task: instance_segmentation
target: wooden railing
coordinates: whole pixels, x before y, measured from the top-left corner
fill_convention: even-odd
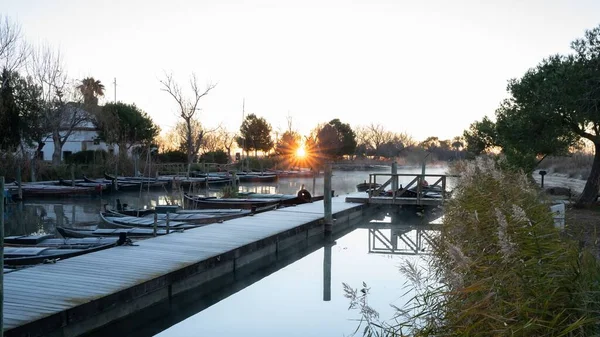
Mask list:
[[[440,186],[442,201],[444,201],[448,192],[447,189],[447,177],[458,177],[454,175],[426,174],[402,174],[380,173],[376,173],[372,174],[369,174],[369,186],[376,186],[378,177],[390,177],[382,184],[377,188],[373,188],[369,190],[369,202],[373,196],[379,196],[390,184],[392,188],[392,200],[394,201],[398,198],[403,196],[409,189],[416,185],[417,200],[417,204],[421,204],[421,199],[423,196],[423,192],[425,185],[430,189]],[[401,189],[399,187],[399,177],[412,177],[413,179]],[[429,180],[434,181],[433,183],[429,183]]]

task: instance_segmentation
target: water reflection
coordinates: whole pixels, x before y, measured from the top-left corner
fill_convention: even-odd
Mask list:
[[[390,305],[402,307],[413,294],[405,288],[406,279],[397,268],[406,260],[414,261],[421,266],[427,265],[421,257],[427,250],[425,234],[436,235],[432,226],[427,227],[423,219],[418,222],[397,216],[397,212],[386,211],[374,218],[360,219],[344,233],[337,234],[331,242],[322,241],[306,248],[289,257],[279,258],[270,265],[227,283],[205,286],[182,295],[161,308],[154,308],[140,314],[139,320],[130,318],[95,333],[94,336],[106,336],[123,335],[144,337],[157,335],[162,337],[185,336],[282,336],[351,336],[358,325],[359,312],[348,310],[349,301],[344,296],[342,282],[358,288],[365,282],[371,289],[369,305],[379,311],[382,320],[393,318],[395,311]],[[375,232],[388,243],[387,250],[375,251],[371,245],[371,237]],[[402,254],[401,236],[412,238],[411,255]],[[420,235],[421,239],[420,247],[416,242]]]
[[[368,229],[368,252],[375,254],[418,255],[430,253],[439,232],[436,228],[436,224],[441,218],[441,210],[435,209],[424,210],[406,210],[400,214],[395,210],[392,212],[382,212],[379,217],[370,221],[366,226]]]
[[[402,307],[413,294],[404,287],[406,280],[397,268],[407,258],[422,266],[426,263],[417,255],[396,255],[401,246],[394,251],[374,252],[365,244],[372,230],[388,234],[392,232],[415,236],[426,230],[413,223],[390,223],[390,216],[376,222],[364,220],[346,234],[329,244],[321,244],[318,250],[303,254],[294,262],[277,270],[268,270],[265,275],[261,274],[260,282],[253,281],[244,288],[227,290],[227,294],[212,293],[219,299],[208,304],[203,300],[198,300],[205,305],[178,314],[179,324],[172,321],[159,323],[170,327],[157,335],[162,337],[215,335],[224,336],[281,336],[351,336],[358,325],[358,312],[348,311],[349,302],[343,295],[342,282],[358,287],[364,282],[371,288],[369,305],[378,310],[382,319],[392,319],[395,313],[390,304]],[[145,331],[142,336],[152,336],[152,331]],[[384,224],[388,225],[387,229],[379,228]]]

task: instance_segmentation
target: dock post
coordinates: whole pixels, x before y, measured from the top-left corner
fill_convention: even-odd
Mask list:
[[[71,181],[71,186],[75,186],[75,172],[74,165],[72,164],[70,165]]]
[[[4,268],[4,225],[5,197],[4,189],[5,183],[5,179],[3,175],[0,179],[0,188],[1,192],[0,201],[0,261],[3,270]],[[0,273],[0,331],[4,331],[4,327],[3,322],[4,318],[3,311],[4,289],[4,284],[3,273]]]
[[[170,214],[168,210],[166,213],[166,234],[169,234],[170,230]]]
[[[324,228],[325,238],[327,239],[331,238],[333,221],[332,210],[332,188],[331,184],[332,176],[332,171],[331,164],[329,162],[325,164],[324,172],[325,170],[324,181]]]
[[[153,236],[156,237],[157,235],[157,213],[154,213],[154,217],[153,230]]]
[[[391,166],[392,181],[391,182],[392,195],[393,199],[395,199],[399,186],[398,181],[397,162],[394,161]]]
[[[17,192],[18,200],[21,201],[23,200],[22,185],[21,169],[20,167],[21,165],[19,164],[17,168],[16,173],[17,188]]]
[[[316,177],[318,170],[313,170],[312,183],[313,183],[312,186],[312,195],[315,195],[316,178]]]

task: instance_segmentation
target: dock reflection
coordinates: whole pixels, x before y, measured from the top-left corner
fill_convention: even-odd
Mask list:
[[[372,220],[368,223],[359,227],[368,229],[368,252],[374,254],[411,255],[418,255],[429,254],[434,246],[439,233],[436,224],[441,217],[441,212],[423,211],[411,211],[402,213],[392,212],[383,212],[379,214],[379,218]]]

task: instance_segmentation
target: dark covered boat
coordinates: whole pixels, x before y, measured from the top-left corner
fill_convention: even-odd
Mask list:
[[[18,266],[29,265],[52,262],[110,248],[125,243],[124,238],[68,238],[62,239],[47,235],[35,236],[32,235],[28,236],[14,236],[5,238],[4,257],[4,264],[8,266]]]
[[[107,228],[133,228],[133,227],[154,229],[154,217],[142,217],[122,216],[116,213],[109,213],[101,212],[100,216],[103,222],[102,227]],[[169,221],[168,226],[170,230],[183,230],[195,228],[202,225],[198,223],[194,223],[177,221]],[[157,220],[156,225],[159,229],[167,229],[167,221],[166,220]],[[218,222],[219,220],[209,216],[206,223],[211,223]]]
[[[57,232],[64,238],[76,238],[99,237],[118,237],[124,233],[130,238],[144,238],[153,237],[155,234],[153,229],[145,228],[134,228],[102,229],[102,228],[90,230],[62,227],[56,227]],[[158,236],[167,234],[166,229],[157,229],[156,234]]]
[[[365,181],[362,183],[360,183],[356,185],[356,188],[358,192],[363,192],[367,191],[371,189],[376,189],[381,187],[382,185],[378,183],[370,183]]]
[[[131,186],[137,186],[137,188],[151,189],[156,188],[163,189],[161,188],[166,188],[169,181],[165,180],[158,180],[157,178],[139,177],[117,177],[104,173],[105,181],[108,181],[112,183],[116,182],[118,190],[123,190],[123,188],[131,189]]]
[[[59,185],[36,183],[29,183],[25,184],[21,184],[21,190],[23,198],[50,197],[59,198],[63,197],[92,196],[100,194],[101,190],[96,187],[63,186]],[[16,183],[13,188],[11,185],[8,189],[10,193],[16,193],[18,186]]]
[[[268,182],[274,182],[278,180],[278,178],[277,174],[256,173],[252,172],[250,173],[237,173],[237,177],[238,177],[240,182],[251,182],[255,183]]]
[[[107,212],[119,213],[121,215],[139,217],[150,215],[156,213],[155,209],[133,208],[129,207],[129,205],[125,203],[121,203],[120,199],[116,198],[116,209],[109,209],[107,204],[104,205],[104,210]]]
[[[243,209],[250,210],[255,213],[275,209],[280,205],[281,201],[279,198],[219,198],[211,197],[191,196],[187,194],[184,194],[184,200],[191,208],[206,209]]]
[[[141,187],[141,183],[131,182],[118,181],[117,184],[117,190],[122,191],[139,191]],[[99,184],[101,184],[106,185],[109,190],[115,190],[114,188],[113,181],[102,179],[95,180],[84,176],[84,181],[88,183]]]

